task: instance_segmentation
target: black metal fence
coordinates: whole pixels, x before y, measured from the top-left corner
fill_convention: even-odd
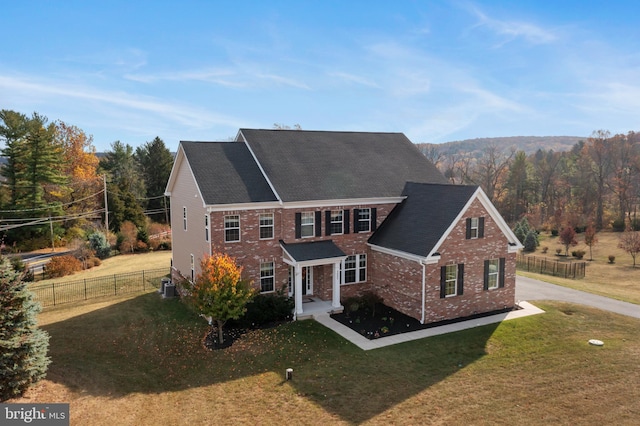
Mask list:
[[[170,268],[158,268],[160,269],[146,270],[136,272],[117,274],[112,275],[58,283],[29,285],[29,289],[35,294],[35,299],[44,307],[53,306],[96,298],[143,291],[153,288],[160,288],[161,279],[170,273]]]
[[[522,254],[517,254],[517,268],[525,271],[561,277],[565,278],[580,279],[585,277],[586,267],[586,261],[567,261],[563,262],[551,259],[532,256],[526,256]]]

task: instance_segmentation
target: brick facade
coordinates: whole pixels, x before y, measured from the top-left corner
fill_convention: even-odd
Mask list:
[[[421,319],[423,269],[425,282],[425,323],[451,319],[513,307],[515,303],[515,253],[508,253],[508,242],[506,237],[479,201],[475,200],[453,229],[446,240],[439,248],[440,258],[437,264],[423,265],[416,261],[372,250],[371,263],[371,284],[378,294],[384,298],[384,303],[414,318]],[[462,295],[440,298],[440,267],[451,264],[464,264],[464,290]],[[504,287],[484,291],[484,260],[505,258]],[[484,217],[484,238],[466,239],[466,218]]]
[[[275,271],[275,290],[288,289],[289,267],[283,260],[283,251],[278,241],[282,240],[287,243],[296,243],[332,240],[346,255],[369,254],[367,241],[373,232],[353,232],[353,210],[357,208],[376,208],[376,226],[380,225],[396,204],[384,204],[348,206],[334,206],[318,208],[273,209],[240,211],[233,210],[210,213],[211,241],[212,252],[224,252],[235,258],[239,265],[243,266],[245,276],[252,281],[256,288],[260,288],[260,264],[264,262],[274,262]],[[295,229],[295,217],[296,213],[321,211],[321,222],[322,236],[318,237],[296,238]],[[332,300],[332,265],[313,266],[313,294],[324,300]],[[332,210],[350,210],[350,233],[326,236],[325,231],[326,222],[325,211]],[[238,215],[240,219],[240,242],[225,242],[224,218],[229,215]],[[270,239],[260,239],[259,219],[261,213],[274,214],[274,237]],[[345,289],[348,294],[351,288],[363,288],[358,284],[342,285],[341,294]],[[366,264],[370,269],[370,260]]]

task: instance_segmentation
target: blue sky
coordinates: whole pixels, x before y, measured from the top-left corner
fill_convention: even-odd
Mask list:
[[[97,151],[107,150],[116,139],[136,147],[159,135],[173,151],[180,140],[224,140],[235,136],[239,127],[270,128],[276,123],[312,130],[402,131],[414,142],[442,142],[480,137],[535,135],[587,136],[599,128],[618,133],[640,130],[640,26],[637,21],[640,4],[634,1],[351,1],[32,1],[3,1],[0,19],[0,107],[30,114],[34,111],[79,127],[93,136]]]

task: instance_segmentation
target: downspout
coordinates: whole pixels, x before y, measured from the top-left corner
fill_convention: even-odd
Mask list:
[[[424,324],[425,320],[425,316],[426,288],[426,264],[422,260],[419,262],[422,266],[422,289],[421,320],[421,324]]]

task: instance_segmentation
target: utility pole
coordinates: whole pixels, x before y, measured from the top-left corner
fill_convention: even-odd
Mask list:
[[[109,233],[108,232],[109,230],[108,209],[107,186],[106,173],[104,176],[103,174],[104,195],[104,199],[105,219],[105,232]]]

